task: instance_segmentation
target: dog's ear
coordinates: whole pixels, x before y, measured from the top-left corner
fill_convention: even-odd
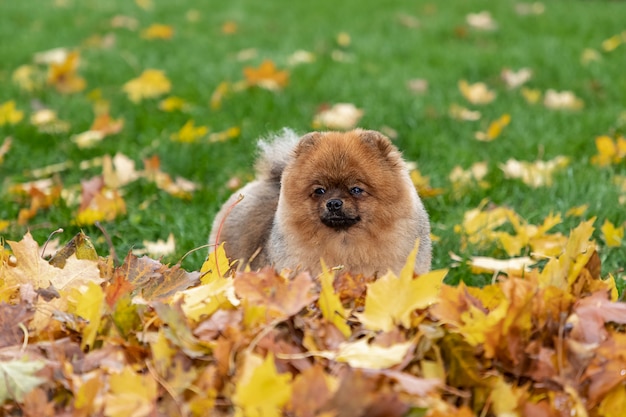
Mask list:
[[[315,146],[319,141],[322,135],[320,132],[315,131],[306,134],[300,138],[296,147],[294,151],[296,157],[308,149]]]
[[[379,132],[372,130],[361,130],[357,131],[362,141],[368,145],[377,148],[380,152],[383,157],[387,157],[391,153],[398,150],[395,147],[388,138]]]

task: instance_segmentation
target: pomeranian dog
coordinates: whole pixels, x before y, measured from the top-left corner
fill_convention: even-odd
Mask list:
[[[209,240],[212,246],[224,242],[227,256],[241,260],[255,270],[268,264],[279,270],[288,269],[294,272],[301,269],[317,274],[321,272],[321,258],[330,267],[340,267],[354,274],[362,274],[369,277],[377,276],[390,270],[399,273],[419,238],[419,247],[414,268],[417,275],[429,271],[431,264],[431,244],[429,219],[411,179],[401,154],[388,138],[376,131],[356,130],[345,132],[311,132],[300,138],[291,130],[285,129],[272,140],[259,142],[260,154],[256,164],[257,178],[233,194],[216,215]]]

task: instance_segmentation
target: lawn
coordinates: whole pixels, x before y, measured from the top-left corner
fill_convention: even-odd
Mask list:
[[[187,0],[0,0],[0,365],[0,412],[9,415],[204,415],[211,409],[218,415],[370,415],[453,416],[488,415],[570,415],[619,416],[626,405],[624,366],[624,288],[626,205],[626,4],[618,1],[384,1],[365,0],[301,2],[241,0],[202,2]],[[434,245],[433,272],[416,279],[410,274],[368,282],[327,274],[314,278],[301,274],[291,282],[269,271],[224,277],[224,257],[205,263],[207,238],[214,215],[236,187],[252,179],[256,141],[287,126],[301,133],[334,127],[320,123],[320,116],[344,102],[361,117],[339,119],[344,125],[379,130],[390,136],[415,168],[412,175],[431,218]],[[38,253],[50,236],[49,251],[64,245],[82,230],[91,238],[100,260],[81,238],[49,264]],[[519,257],[527,267],[532,255],[533,270],[495,262]],[[125,257],[130,250],[150,257]]]
[[[186,252],[204,244],[214,214],[231,191],[227,180],[236,177],[243,183],[251,178],[256,139],[286,126],[301,132],[312,130],[312,122],[320,107],[349,102],[364,112],[358,126],[394,132],[396,144],[442,194],[424,199],[439,241],[435,247],[434,266],[448,267],[450,251],[460,253],[460,235],[453,230],[465,213],[487,198],[492,204],[508,206],[533,225],[552,213],[564,214],[572,207],[588,204],[584,218],[596,217],[597,231],[606,219],[619,227],[626,219],[619,197],[623,194],[611,179],[624,172],[624,162],[603,168],[591,164],[597,136],[623,133],[626,79],[623,75],[624,44],[608,52],[602,42],[623,31],[622,3],[551,2],[535,10],[531,4],[457,1],[445,6],[431,2],[345,2],[295,3],[238,1],[210,4],[181,1],[159,2],[86,2],[60,1],[2,2],[1,36],[0,55],[1,103],[13,101],[25,117],[16,124],[4,123],[0,135],[14,138],[0,168],[2,183],[0,210],[4,239],[17,240],[29,229],[40,242],[60,226],[64,231],[59,240],[66,241],[81,228],[94,239],[100,252],[108,252],[104,234],[93,225],[76,225],[79,183],[101,173],[101,168],[77,169],[78,163],[106,155],[125,154],[141,168],[143,159],[157,156],[163,172],[193,181],[199,188],[183,200],[142,179],[120,189],[127,211],[102,224],[118,253],[143,247],[142,242],[175,236],[176,250],[164,259],[176,263]],[[13,185],[33,179],[33,170],[69,161],[75,164],[54,175],[64,195],[18,225],[18,212],[32,203],[10,191]],[[62,47],[80,54],[76,75],[85,79],[85,87],[64,95],[46,81],[48,64],[32,64],[36,53]],[[507,68],[514,72],[526,67],[533,72],[524,89],[570,91],[584,103],[581,110],[550,110],[539,101],[529,105],[518,88],[508,88],[500,73]],[[569,165],[555,174],[552,186],[533,188],[516,179],[507,179],[499,166],[511,158],[523,161],[549,160],[560,155],[569,157]],[[279,70],[289,71],[288,85],[273,92],[256,86],[226,93],[217,109],[209,103],[219,85],[244,80],[244,68],[256,68],[265,60],[271,60]],[[87,148],[80,148],[70,138],[89,129],[94,119],[94,96],[107,101],[111,118],[124,120],[122,129]],[[162,70],[171,83],[170,92],[134,104],[121,87],[147,69]],[[449,175],[456,166],[467,169],[475,162],[487,163],[489,188],[473,187],[453,195]],[[239,127],[240,135],[219,143],[201,135],[186,144],[170,139],[189,120],[216,133]],[[489,104],[473,104],[462,97],[458,81],[483,82],[497,95]],[[29,120],[42,106],[52,110],[68,125],[58,133],[43,132]],[[493,142],[478,142],[473,136],[505,113],[510,115],[510,123]],[[12,81],[17,68],[31,66],[41,80],[29,91]],[[466,21],[468,14],[488,10],[495,28],[474,27]],[[147,39],[143,32],[156,22],[174,29],[171,37]],[[449,116],[453,104],[480,113],[480,120],[464,121]],[[162,111],[158,103],[172,95],[185,101],[183,110]],[[616,250],[602,250],[606,273],[618,271]],[[206,251],[201,250],[185,259],[184,267],[197,270]],[[296,51],[309,51],[312,62],[289,64]],[[581,219],[567,218],[556,229],[565,233]],[[416,78],[426,82],[425,91],[414,91],[407,85]],[[582,57],[590,49],[592,60]]]

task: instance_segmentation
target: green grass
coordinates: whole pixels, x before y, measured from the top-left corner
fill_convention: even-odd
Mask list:
[[[625,45],[584,67],[579,60],[585,47],[601,51],[601,41],[625,30],[626,5],[620,2],[548,1],[543,15],[518,16],[513,1],[377,1],[373,0],[300,2],[238,0],[225,2],[155,1],[152,10],[144,10],[130,1],[67,0],[62,8],[53,1],[31,0],[24,2],[0,0],[0,103],[14,99],[27,116],[18,125],[0,127],[0,140],[11,135],[15,142],[0,169],[0,219],[12,222],[2,234],[5,239],[18,241],[29,228],[40,243],[59,226],[65,230],[61,241],[69,240],[79,229],[72,225],[75,208],[61,204],[38,214],[26,227],[15,224],[18,210],[26,204],[7,193],[10,184],[28,179],[27,171],[67,160],[80,161],[119,151],[140,162],[142,158],[159,154],[165,171],[203,184],[190,201],[177,199],[140,180],[124,189],[129,214],[104,225],[120,255],[147,240],[165,239],[171,231],[177,238],[177,253],[165,259],[174,263],[186,252],[205,243],[214,214],[229,194],[225,184],[232,175],[250,178],[256,138],[287,125],[301,132],[309,131],[315,111],[324,103],[350,102],[365,110],[360,126],[377,130],[388,125],[398,132],[397,144],[407,158],[417,162],[422,173],[431,177],[431,185],[449,190],[448,174],[457,164],[465,168],[478,161],[489,162],[491,187],[454,200],[448,192],[424,201],[432,219],[434,233],[442,238],[434,249],[434,268],[450,266],[449,251],[460,253],[460,237],[452,230],[466,211],[477,206],[482,199],[509,206],[532,223],[538,223],[551,212],[564,212],[575,205],[590,204],[586,219],[597,215],[596,229],[607,219],[618,225],[626,222],[626,211],[618,202],[619,192],[610,180],[615,174],[626,174],[626,164],[602,169],[590,164],[596,135],[625,131],[618,119],[626,108],[626,79],[623,75]],[[22,64],[31,64],[33,53],[57,47],[81,47],[82,62],[79,72],[88,81],[85,92],[63,96],[50,87],[26,94],[11,82],[12,72]],[[219,110],[209,109],[210,96],[220,82],[242,80],[242,69],[270,58],[285,69],[287,57],[299,48],[316,53],[316,62],[290,68],[290,84],[278,93],[254,88],[228,96]],[[527,86],[539,89],[571,90],[586,103],[583,111],[555,111],[526,103],[518,90],[507,91],[498,74],[504,68],[530,67],[535,74]],[[148,67],[164,70],[173,84],[172,93],[193,104],[187,112],[164,113],[157,108],[159,99],[132,104],[120,87]],[[519,181],[505,179],[498,166],[509,158],[524,160],[549,159],[561,154],[571,158],[571,163],[550,188],[532,189]],[[126,120],[124,130],[88,150],[78,149],[68,136],[87,130],[94,117],[86,94],[97,87],[111,103],[111,115]],[[240,137],[225,143],[174,144],[169,137],[189,119],[218,131],[237,125],[243,130]],[[42,102],[72,124],[70,135],[41,135],[28,121],[32,100]],[[488,105],[474,107],[465,102],[456,85],[459,79],[487,82],[499,95]],[[474,133],[505,112],[513,119],[501,137],[490,143],[476,142]],[[500,29],[483,33],[466,27],[465,14],[489,9]],[[448,118],[448,108],[453,102],[482,111],[483,117],[479,122],[460,122]],[[139,32],[154,22],[174,26],[175,37],[168,41],[141,39]],[[603,274],[618,272],[624,265],[623,247],[615,249],[602,248]],[[116,42],[112,49],[82,47],[89,36],[115,34]],[[339,32],[349,33],[352,43],[342,50],[350,57],[349,63],[332,60]],[[100,172],[71,170],[59,174],[68,188]],[[111,29],[110,21],[116,14],[137,18],[139,30]],[[407,91],[406,82],[414,77],[429,80],[428,93],[419,96]],[[104,255],[108,251],[101,232],[94,227],[84,228]],[[183,267],[198,270],[206,252],[202,250],[186,258]],[[401,13],[419,18],[419,28],[410,28],[398,23]],[[239,62],[237,52],[254,47],[259,53],[252,61]],[[222,35],[221,26],[225,21],[236,21],[239,30],[234,35]],[[451,273],[451,280],[480,281],[463,270]],[[556,229],[566,233],[580,221],[568,219]],[[200,14],[195,23],[185,17],[191,8]],[[152,201],[145,211],[138,207],[146,200]]]

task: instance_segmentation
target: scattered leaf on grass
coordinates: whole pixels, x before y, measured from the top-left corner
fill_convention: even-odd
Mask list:
[[[501,77],[509,89],[515,89],[521,86],[527,82],[532,78],[533,73],[531,69],[527,68],[522,68],[517,71],[514,71],[508,68],[506,68],[501,71]]]
[[[581,110],[584,106],[584,102],[579,98],[571,91],[562,91],[560,92],[552,89],[548,89],[545,94],[544,99],[544,106],[550,109],[555,110]]]
[[[469,84],[466,80],[460,80],[458,83],[459,90],[466,100],[475,105],[487,104],[491,102],[496,98],[496,94],[493,90],[489,90],[489,89],[485,83],[479,82],[473,84]]]
[[[503,114],[501,117],[490,123],[488,128],[486,132],[479,131],[475,133],[475,138],[480,141],[487,142],[492,141],[499,137],[504,128],[510,123],[511,118],[509,114]]]
[[[181,128],[178,132],[172,134],[170,139],[176,142],[191,143],[196,142],[205,137],[208,133],[208,126],[195,126],[193,120],[188,120]]]
[[[488,31],[492,31],[497,29],[497,23],[493,19],[489,11],[484,11],[477,13],[471,13],[466,16],[466,21],[470,27],[479,30]]]
[[[624,225],[617,227],[606,218],[601,228],[602,234],[605,242],[608,247],[617,247],[621,246],[624,235]]]
[[[68,53],[64,61],[59,63],[51,62],[48,77],[48,84],[53,86],[61,93],[67,94],[76,93],[84,90],[86,86],[86,82],[84,78],[80,77],[77,72],[80,58],[79,52],[74,51],[69,53]]]
[[[163,71],[154,69],[146,69],[140,76],[125,83],[122,90],[127,94],[129,99],[134,103],[138,103],[145,99],[156,98],[171,91],[171,83]]]
[[[13,125],[18,123],[22,120],[24,116],[24,112],[16,109],[16,105],[15,101],[11,100],[0,105],[0,127],[8,124]]]
[[[245,67],[243,71],[248,86],[255,86],[272,91],[280,90],[287,86],[289,79],[289,72],[285,70],[278,70],[274,62],[270,60],[264,60],[258,68],[250,67]]]
[[[315,116],[312,125],[314,129],[331,129],[348,130],[356,127],[364,113],[362,109],[357,108],[354,104],[348,103],[337,103],[328,108],[328,107],[321,109]]]
[[[172,26],[163,24],[154,23],[140,33],[143,39],[151,40],[155,39],[168,40],[172,38],[174,34],[174,29]]]
[[[553,176],[555,172],[561,170],[569,165],[569,158],[562,156],[557,156],[551,160],[530,162],[526,161],[519,161],[514,159],[510,159],[504,164],[499,165],[507,178],[520,179],[526,184],[534,188],[545,186],[551,186],[553,182]]]

